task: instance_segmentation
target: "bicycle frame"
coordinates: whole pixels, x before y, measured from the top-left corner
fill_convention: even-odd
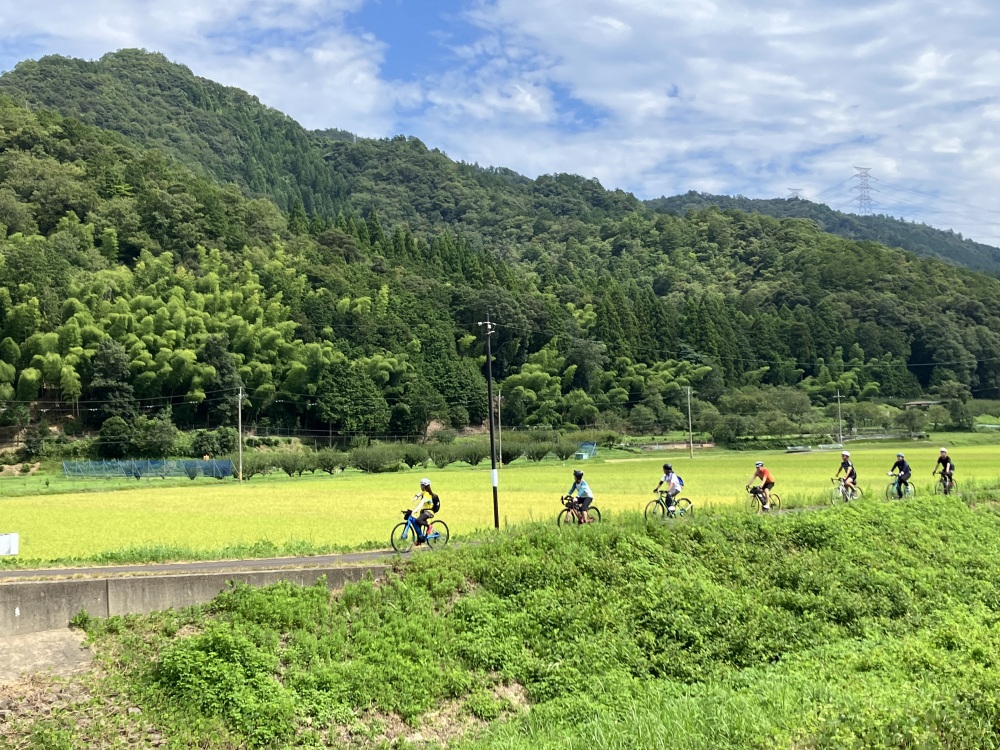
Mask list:
[[[419,527],[411,512],[407,512],[405,519],[406,521],[406,527],[401,535],[401,539],[407,539],[411,531],[415,535],[418,540],[424,541],[429,538],[435,538],[440,534],[432,530],[433,523],[430,519],[427,526],[428,534],[421,536]]]

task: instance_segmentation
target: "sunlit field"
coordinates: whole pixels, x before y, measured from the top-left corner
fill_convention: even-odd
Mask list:
[[[447,521],[456,537],[494,524],[488,464],[475,468],[458,463],[444,470],[416,469],[402,473],[367,475],[351,471],[334,477],[323,474],[293,480],[282,474],[256,478],[244,484],[207,480],[160,487],[152,480],[133,489],[0,498],[0,532],[13,531],[21,534],[21,561],[96,559],[113,552],[134,551],[132,558],[158,558],[254,553],[246,548],[258,545],[258,553],[306,551],[387,545],[390,531],[418,488],[420,476],[430,476],[443,502],[439,517]],[[756,459],[763,459],[775,475],[785,507],[818,504],[827,497],[839,462],[839,452],[815,452],[807,454],[751,453],[711,450],[690,459],[685,452],[594,459],[586,462],[550,460],[535,464],[522,459],[500,471],[500,524],[556,519],[560,496],[570,488],[573,468],[583,468],[607,521],[617,513],[642,511],[659,479],[662,463],[669,460],[685,481],[685,492],[698,507],[745,504],[744,485],[751,477]],[[862,485],[869,498],[882,499],[899,444],[850,447]],[[969,445],[952,449],[960,487],[1000,483],[997,445]],[[930,498],[934,480],[931,475],[940,444],[903,445],[914,472],[918,501]]]

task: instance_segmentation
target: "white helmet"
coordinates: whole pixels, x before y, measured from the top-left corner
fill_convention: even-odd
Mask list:
[[[940,447],[940,452],[943,453],[947,453],[947,448],[943,447],[941,449]]]
[[[420,481],[420,486],[423,487],[430,487],[431,485],[431,480],[428,478],[422,478]]]
[[[760,468],[764,466],[764,462],[761,461],[757,461],[755,465],[758,468]]]
[[[850,452],[848,451],[843,451],[842,454],[843,457],[850,457]]]

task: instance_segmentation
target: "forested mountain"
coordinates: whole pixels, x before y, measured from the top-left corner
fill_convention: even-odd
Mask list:
[[[604,190],[597,182],[563,174],[528,180],[510,172],[457,164],[413,139],[357,140],[330,132],[308,134],[303,148],[322,154],[315,182],[342,185],[336,214],[304,211],[305,195],[287,213],[241,179],[227,185],[212,164],[191,166],[195,151],[148,150],[153,116],[179,97],[175,65],[142,53],[149,81],[142,113],[122,99],[114,119],[139,123],[132,138],[0,97],[0,401],[4,420],[24,421],[27,405],[41,399],[51,411],[75,412],[95,426],[112,414],[130,417],[169,405],[175,423],[193,426],[231,424],[238,387],[245,388],[247,418],[252,423],[329,429],[342,434],[418,435],[434,417],[459,426],[484,419],[486,404],[481,322],[488,311],[499,326],[493,342],[507,425],[679,422],[687,386],[694,389],[698,413],[740,412],[761,401],[742,400],[736,388],[769,389],[768,409],[801,395],[820,405],[835,397],[910,396],[929,388],[953,398],[1000,395],[1000,280],[870,242],[855,242],[823,232],[811,221],[707,208],[676,215],[652,212],[626,193]],[[217,99],[217,123],[232,122],[250,98],[233,93],[236,109]],[[281,182],[274,173],[264,180],[264,194]],[[283,163],[313,164],[304,152]]]
[[[346,193],[343,180],[325,166],[322,155],[310,147],[308,132],[286,115],[265,106],[248,93],[194,76],[188,68],[168,61],[163,55],[137,50],[122,50],[92,62],[54,55],[22,63],[0,77],[0,91],[22,105],[56,111],[108,130],[116,131],[141,144],[159,149],[196,171],[223,181],[232,181],[256,193],[269,197],[288,212],[299,202],[307,211],[333,215],[345,205]],[[329,130],[325,138],[353,137]]]
[[[945,231],[922,224],[907,222],[885,215],[856,215],[833,210],[829,206],[798,198],[788,199],[752,199],[740,196],[715,195],[691,191],[686,194],[647,201],[647,205],[655,211],[680,215],[692,209],[698,210],[711,206],[767,215],[779,218],[804,218],[814,220],[821,230],[850,239],[873,241],[893,247],[898,247],[922,256],[939,258],[1000,277],[1000,248],[973,241],[951,231]]]

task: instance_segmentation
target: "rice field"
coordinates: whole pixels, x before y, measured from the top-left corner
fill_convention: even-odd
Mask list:
[[[464,535],[494,525],[489,465],[473,468],[459,463],[444,470],[416,469],[403,473],[367,475],[351,471],[332,477],[322,474],[291,479],[282,474],[256,478],[244,484],[208,480],[160,486],[153,481],[128,489],[0,498],[0,532],[20,533],[21,564],[45,561],[120,559],[164,559],[303,552],[387,545],[390,530],[418,488],[419,478],[429,476],[442,500],[441,518],[447,521],[454,535]],[[559,497],[570,488],[573,468],[582,467],[604,515],[641,511],[659,480],[662,462],[670,461],[685,481],[685,494],[699,507],[741,504],[747,499],[743,488],[753,473],[755,460],[764,460],[775,476],[785,506],[814,504],[827,498],[840,459],[838,452],[797,454],[735,452],[711,449],[690,459],[685,451],[632,457],[626,454],[584,462],[548,460],[535,464],[522,459],[500,471],[500,523],[555,519]],[[1000,484],[998,445],[967,445],[951,449],[960,486]],[[869,497],[882,498],[898,445],[850,447],[862,485]],[[904,447],[914,471],[918,500],[931,496],[932,472],[940,444]]]

